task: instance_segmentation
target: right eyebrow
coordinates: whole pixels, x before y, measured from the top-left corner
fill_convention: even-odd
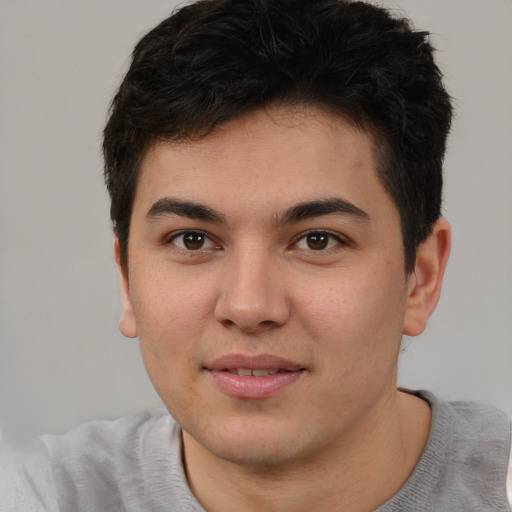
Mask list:
[[[150,221],[166,216],[173,215],[223,224],[227,223],[224,215],[207,206],[190,201],[184,201],[172,198],[166,197],[160,199],[154,203],[146,214],[146,218]]]

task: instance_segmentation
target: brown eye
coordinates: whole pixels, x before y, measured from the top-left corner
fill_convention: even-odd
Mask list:
[[[198,231],[186,231],[188,232],[183,232],[175,236],[171,239],[172,244],[180,249],[188,251],[197,251],[207,249],[211,249],[215,247],[215,245],[209,237],[205,233]]]
[[[313,250],[323,250],[328,246],[329,242],[329,235],[325,233],[311,233],[306,236],[306,242],[309,248]]]
[[[305,234],[294,244],[294,248],[308,251],[323,251],[336,248],[338,246],[344,246],[346,244],[342,238],[333,233],[325,231],[312,231]]]
[[[205,235],[201,233],[195,232],[191,232],[183,234],[183,243],[185,247],[189,250],[196,250],[201,249],[204,244],[205,239]]]

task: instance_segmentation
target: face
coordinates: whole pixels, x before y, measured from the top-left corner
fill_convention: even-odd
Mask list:
[[[371,137],[340,119],[313,109],[276,109],[252,113],[228,123],[200,142],[155,145],[144,160],[134,203],[128,249],[128,276],[123,277],[124,301],[122,332],[129,336],[138,335],[145,365],[156,390],[187,436],[216,457],[247,464],[280,464],[313,456],[348,441],[367,424],[383,415],[390,396],[396,392],[397,355],[404,326],[409,288],[404,263],[399,214],[377,176]]]

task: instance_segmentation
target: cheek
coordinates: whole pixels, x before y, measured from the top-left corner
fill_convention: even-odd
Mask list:
[[[313,282],[296,293],[302,298],[296,304],[300,310],[298,317],[302,318],[302,328],[315,340],[316,346],[329,352],[347,363],[344,368],[347,371],[365,361],[377,366],[380,358],[389,354],[395,354],[400,343],[405,309],[405,289],[401,285],[401,280],[389,275],[389,272],[365,272],[358,275],[354,272],[349,275],[340,274],[339,278],[330,280],[328,286]]]
[[[315,395],[316,406],[329,410],[335,415],[342,415],[351,410],[356,416],[375,404],[386,388],[395,382],[404,308],[404,299],[399,287],[393,288],[392,280],[378,279],[374,276],[362,275],[359,279],[353,275],[329,286],[318,289],[309,289],[309,293],[301,303],[303,324],[299,327],[313,340],[316,371],[323,380],[323,391],[319,396]],[[332,408],[332,403],[340,404],[339,408]]]
[[[162,337],[167,337],[166,333],[172,332],[176,335],[181,332],[185,333],[191,329],[199,329],[206,318],[206,313],[210,311],[212,298],[210,283],[201,276],[182,272],[178,272],[174,269],[167,269],[161,264],[156,271],[152,270],[139,274],[132,284],[131,297],[138,323],[139,332],[149,332],[158,339]]]
[[[183,389],[193,389],[193,380],[198,377],[190,370],[197,367],[197,341],[200,337],[201,323],[197,317],[197,308],[193,307],[194,302],[184,293],[166,293],[155,290],[153,294],[149,294],[145,297],[138,297],[134,307],[139,329],[140,351],[147,374],[160,398],[168,407],[171,403],[174,411],[186,410],[189,405],[182,398],[187,395]]]
[[[202,280],[187,280],[185,284],[178,276],[167,280],[160,272],[160,276],[148,275],[137,283],[133,282],[132,302],[139,332],[141,351],[147,370],[156,386],[155,380],[163,378],[166,373],[179,373],[190,367],[186,362],[197,357],[197,350],[208,321],[211,316],[212,298],[206,287],[198,285]]]

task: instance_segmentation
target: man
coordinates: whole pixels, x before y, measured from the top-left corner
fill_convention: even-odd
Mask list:
[[[447,404],[431,394],[396,390],[397,359],[402,335],[421,334],[438,300],[450,245],[450,227],[440,215],[443,159],[452,110],[426,33],[413,31],[407,23],[372,5],[334,0],[212,0],[184,7],[145,36],[135,48],[132,64],[114,100],[104,139],[105,175],[112,202],[116,261],[120,270],[123,308],[120,330],[128,337],[138,337],[147,371],[168,411],[145,413],[110,422],[91,422],[63,437],[46,437],[54,504],[62,510],[131,510],[284,511],[509,510],[510,420],[497,410],[473,404]]]

